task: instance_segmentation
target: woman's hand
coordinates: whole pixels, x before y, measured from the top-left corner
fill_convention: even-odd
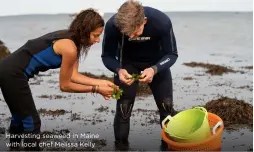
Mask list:
[[[116,86],[113,82],[106,80],[101,80],[99,84],[99,86],[107,86],[112,87]]]
[[[111,97],[114,91],[115,88],[118,92],[119,88],[120,87],[113,85],[114,86],[110,86],[106,84],[107,85],[103,85],[97,86],[98,88],[97,87],[97,92],[102,95],[105,99],[105,100],[109,100]]]

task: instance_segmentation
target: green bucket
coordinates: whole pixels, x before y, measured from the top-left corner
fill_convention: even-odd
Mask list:
[[[177,142],[196,142],[204,140],[210,136],[210,128],[208,120],[208,114],[206,109],[202,107],[194,107],[194,108],[183,111],[174,116],[175,117],[167,116],[162,122],[162,126],[164,130],[172,139],[173,140]],[[167,120],[168,122],[166,126],[166,124]]]

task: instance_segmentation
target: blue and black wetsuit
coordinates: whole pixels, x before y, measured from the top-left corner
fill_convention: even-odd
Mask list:
[[[119,85],[123,90],[123,94],[117,102],[116,113],[114,121],[114,129],[116,141],[127,142],[129,133],[130,121],[131,112],[134,104],[138,82],[134,83],[130,86],[124,85],[120,83],[118,75],[117,75],[119,68],[126,69],[130,75],[134,73],[138,74],[146,68],[152,67],[155,71],[155,75],[152,82],[149,85],[151,89],[160,113],[160,120],[162,121],[165,117],[173,112],[173,94],[171,73],[170,68],[176,61],[178,57],[177,47],[172,25],[171,21],[167,15],[156,9],[149,7],[144,7],[145,16],[147,17],[147,22],[145,25],[143,33],[139,37],[134,40],[122,35],[116,26],[114,20],[114,14],[106,23],[103,42],[102,60],[104,64],[108,69],[116,74],[115,79],[115,83]],[[122,61],[122,67],[120,65],[120,61]]]
[[[12,117],[11,119],[10,130],[9,130],[11,134],[27,133],[33,133],[35,134],[40,133],[41,121],[34,102],[28,82],[29,79],[32,78],[41,71],[45,71],[61,67],[62,57],[54,52],[53,47],[54,41],[60,39],[71,39],[72,41],[72,36],[65,30],[60,30],[45,35],[35,39],[29,40],[24,45],[7,57],[0,61],[0,87],[4,98],[10,110]],[[35,142],[36,139],[30,138],[26,138],[24,142]],[[20,139],[12,139],[11,137],[10,142],[20,142]],[[35,150],[39,147],[31,147]]]

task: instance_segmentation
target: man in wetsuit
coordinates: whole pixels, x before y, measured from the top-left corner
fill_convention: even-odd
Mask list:
[[[115,142],[124,145],[128,144],[128,138],[130,127],[130,118],[135,99],[138,82],[147,83],[150,87],[160,113],[160,123],[168,115],[173,115],[174,112],[173,107],[173,97],[172,80],[170,68],[176,61],[178,57],[177,47],[171,21],[167,15],[156,9],[149,7],[143,7],[138,1],[127,1],[119,8],[118,12],[109,19],[106,24],[104,34],[103,45],[102,60],[106,68],[115,73],[115,83],[119,85],[123,90],[123,94],[117,102],[114,123]],[[141,79],[134,82],[131,78],[130,80],[132,74],[139,74],[142,72]]]

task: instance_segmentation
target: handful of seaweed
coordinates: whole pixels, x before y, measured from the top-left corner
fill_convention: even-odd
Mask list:
[[[114,90],[111,97],[114,99],[118,99],[116,100],[120,99],[121,94],[122,96],[123,91],[124,90],[120,89],[117,91],[116,87],[114,85]]]
[[[204,106],[207,110],[207,111],[215,114],[219,116],[223,121],[225,126],[227,126],[235,124],[239,124],[252,125],[253,123],[253,107],[252,105],[247,103],[242,100],[233,99],[226,97],[222,97],[216,100],[213,100],[209,102]]]
[[[141,83],[138,88],[137,91],[137,96],[147,96],[152,94],[151,90],[147,84]],[[107,80],[112,81],[114,81],[114,78],[113,77],[109,77],[103,74],[101,75],[97,75],[87,72],[82,72],[83,75],[88,76],[94,78],[98,78]],[[134,76],[135,78],[137,74],[135,74]]]
[[[138,81],[141,77],[142,79],[141,74],[132,74],[131,80],[132,78],[134,81]]]

